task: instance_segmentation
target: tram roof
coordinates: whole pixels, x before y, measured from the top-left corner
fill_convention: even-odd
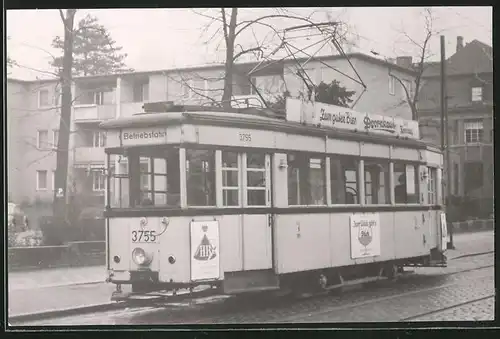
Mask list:
[[[362,131],[353,132],[339,129],[307,125],[296,122],[286,121],[285,117],[275,114],[275,117],[265,116],[273,114],[268,111],[243,109],[221,110],[217,108],[212,110],[208,107],[201,111],[182,111],[183,106],[179,106],[179,111],[141,113],[128,117],[106,121],[100,124],[100,128],[107,130],[118,129],[147,127],[170,126],[189,124],[206,125],[255,129],[315,136],[327,136],[347,140],[353,140],[396,145],[416,148],[438,150],[428,143],[422,140],[414,140],[386,135],[376,135],[368,132]]]

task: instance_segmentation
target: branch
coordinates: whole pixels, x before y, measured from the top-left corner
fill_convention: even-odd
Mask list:
[[[234,61],[238,58],[245,54],[256,51],[260,51],[262,55],[263,51],[261,47],[256,47],[252,48],[245,50],[244,51],[242,47],[242,51],[238,53],[233,56],[233,61]],[[240,46],[241,48],[241,45]]]

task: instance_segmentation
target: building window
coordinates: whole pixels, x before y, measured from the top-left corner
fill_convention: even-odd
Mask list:
[[[103,191],[105,188],[105,178],[101,170],[93,170],[92,173],[93,191]]]
[[[469,195],[473,191],[482,187],[483,185],[483,178],[484,174],[483,169],[483,162],[466,162],[464,165],[464,172],[465,176],[464,189],[465,190],[464,195]]]
[[[193,80],[189,80],[181,79],[182,89],[182,94],[183,98],[190,99],[192,96],[192,88],[194,87],[193,82]]]
[[[412,86],[412,82],[408,80],[403,80],[402,83],[404,84],[404,88],[402,84],[401,88],[401,92],[402,100],[403,100],[407,101],[408,100],[406,92],[408,92],[408,96],[409,94],[411,100],[413,91]],[[406,87],[406,91],[405,89]]]
[[[56,176],[55,178],[56,171],[54,169],[52,172],[52,191],[56,190],[55,189],[55,180]]]
[[[105,132],[99,131],[94,131],[93,134],[93,140],[92,147],[98,148],[101,147],[105,147],[106,143],[106,136]]]
[[[48,140],[48,130],[38,130],[37,133],[37,148],[40,149],[45,149],[47,148],[49,143]]]
[[[465,142],[466,144],[473,143],[477,143],[482,141],[483,139],[483,121],[481,120],[472,120],[468,121],[464,121],[465,138]]]
[[[455,195],[459,195],[459,166],[458,164],[454,164],[454,193]]]
[[[365,161],[364,166],[365,204],[390,204],[390,180],[389,165],[388,163],[369,161]]]
[[[56,149],[58,145],[59,130],[54,130],[52,131],[52,135],[53,139],[52,137],[53,145]]]
[[[267,206],[268,204],[267,194],[268,190],[268,167],[266,164],[266,155],[263,153],[248,153],[246,156],[246,190],[247,200],[246,204],[249,206]]]
[[[149,100],[149,83],[134,83],[133,94],[133,98],[134,102],[144,102]]]
[[[326,190],[324,158],[310,157],[306,155],[298,154],[290,154],[288,157],[288,201],[289,205],[325,205]]]
[[[394,163],[394,174],[395,196],[395,204],[405,204],[418,203],[419,191],[418,180],[417,176],[418,172],[418,166],[411,164],[398,163]]]
[[[47,171],[45,170],[37,170],[36,177],[36,189],[39,190],[47,190],[48,187],[47,182]]]
[[[216,178],[215,167],[215,150],[200,150],[186,149],[186,180],[187,202],[189,206],[216,206],[216,189],[215,182]]]
[[[428,179],[427,183],[428,187],[428,204],[432,205],[436,205],[437,203],[437,170],[436,168],[428,167]]]
[[[472,101],[474,102],[478,102],[482,101],[482,87],[472,87],[471,91],[472,95]]]
[[[48,107],[50,104],[49,96],[49,92],[48,89],[40,89],[38,93],[38,106],[39,108]]]
[[[358,194],[359,190],[358,185],[358,163],[355,158],[344,156],[330,156],[330,174],[331,200],[332,204],[359,204],[359,199]]]
[[[395,95],[395,79],[391,74],[389,77],[389,94],[391,95]]]
[[[100,91],[98,92],[94,92],[94,104],[97,105],[103,105],[104,103],[104,92]]]
[[[254,95],[257,94],[258,90],[260,90],[257,85],[257,78],[255,77],[251,77],[250,82],[251,82],[250,89],[250,95]],[[257,91],[256,89],[257,87]]]
[[[239,206],[240,204],[239,196],[240,188],[239,172],[240,164],[240,158],[238,153],[232,152],[222,152],[222,184],[223,206]]]

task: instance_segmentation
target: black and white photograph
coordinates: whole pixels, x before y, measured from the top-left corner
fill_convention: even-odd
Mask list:
[[[493,52],[493,10],[492,6],[410,7],[312,7],[7,9],[5,15],[4,112],[6,245],[5,249],[6,329],[131,327],[234,328],[346,328],[383,326],[484,326],[495,319]]]

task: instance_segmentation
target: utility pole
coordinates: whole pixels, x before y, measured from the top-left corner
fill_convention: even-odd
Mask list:
[[[446,68],[445,45],[445,36],[440,36],[441,58],[441,149],[446,158],[444,167],[446,175],[445,175],[446,197],[445,203],[447,212],[449,211],[451,197],[450,174],[450,170],[451,166],[450,161],[450,148],[448,115],[447,104]],[[453,240],[453,224],[448,222],[449,228],[450,240],[446,247],[449,249],[454,249]],[[442,190],[443,194],[445,194],[444,190]]]

